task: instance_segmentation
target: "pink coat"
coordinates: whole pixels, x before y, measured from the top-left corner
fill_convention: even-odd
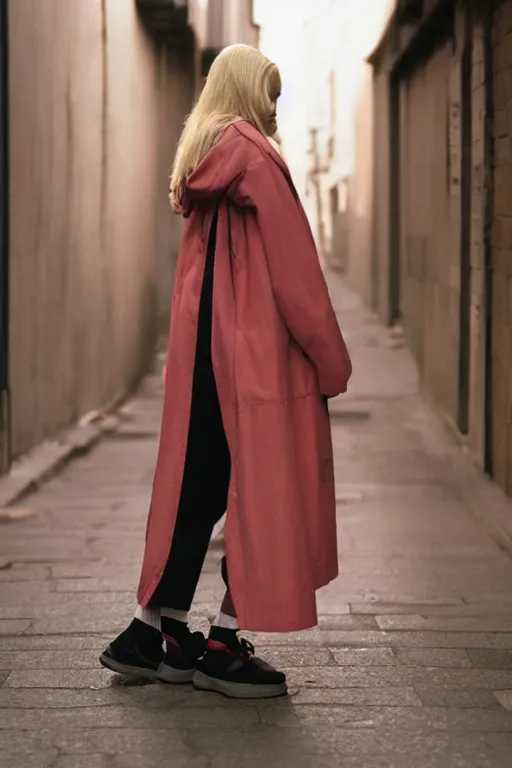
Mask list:
[[[188,429],[200,293],[210,225],[217,203],[219,208],[213,296],[212,355],[221,409],[232,460],[225,535],[231,594],[241,629],[260,631],[293,631],[317,624],[315,591],[338,576],[333,460],[329,418],[320,394],[333,397],[346,390],[352,367],[329,297],[308,222],[284,161],[265,138],[247,122],[233,124],[188,179],[183,201],[187,222],[178,262],[172,306],[162,427],[138,597],[140,604],[147,605],[161,577],[171,545],[181,489]]]

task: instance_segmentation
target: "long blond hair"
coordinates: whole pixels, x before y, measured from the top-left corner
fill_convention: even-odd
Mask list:
[[[277,66],[256,49],[246,45],[237,44],[224,49],[213,62],[201,94],[192,112],[187,119],[178,146],[170,178],[170,194],[172,205],[179,206],[180,193],[187,176],[200,162],[215,144],[228,126],[240,120],[247,120],[264,135],[271,136],[277,131],[276,114],[276,103],[281,91],[281,78]]]

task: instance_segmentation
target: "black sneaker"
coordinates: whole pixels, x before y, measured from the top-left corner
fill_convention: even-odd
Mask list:
[[[287,694],[286,675],[275,670],[268,664],[255,656],[254,646],[245,639],[239,640],[234,631],[214,627],[210,635],[205,655],[197,664],[197,670],[193,677],[193,684],[198,690],[217,692],[227,697],[241,699],[253,699],[276,698]]]
[[[165,683],[180,684],[191,683],[196,670],[198,659],[206,652],[206,639],[201,632],[191,633],[186,624],[170,619],[162,617],[163,637],[166,644],[166,650],[164,658],[157,675],[158,680]]]
[[[138,619],[134,619],[126,630],[121,633],[107,648],[101,655],[99,659],[101,664],[112,671],[126,676],[150,679],[155,679],[163,661],[164,655],[161,632],[155,628],[148,625]]]

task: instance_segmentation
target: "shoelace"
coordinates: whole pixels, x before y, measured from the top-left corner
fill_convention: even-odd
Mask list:
[[[253,644],[245,638],[241,638],[239,642],[243,650],[243,655],[248,661],[255,656],[255,648]]]

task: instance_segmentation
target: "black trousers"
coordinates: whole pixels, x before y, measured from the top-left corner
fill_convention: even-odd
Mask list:
[[[215,214],[209,237],[200,301],[190,420],[182,486],[176,524],[168,560],[160,582],[150,603],[154,605],[186,611],[190,610],[214,526],[226,511],[231,466],[229,449],[224,429],[213,368],[211,351],[213,284],[217,219]],[[222,572],[227,587],[227,571],[224,559]]]

